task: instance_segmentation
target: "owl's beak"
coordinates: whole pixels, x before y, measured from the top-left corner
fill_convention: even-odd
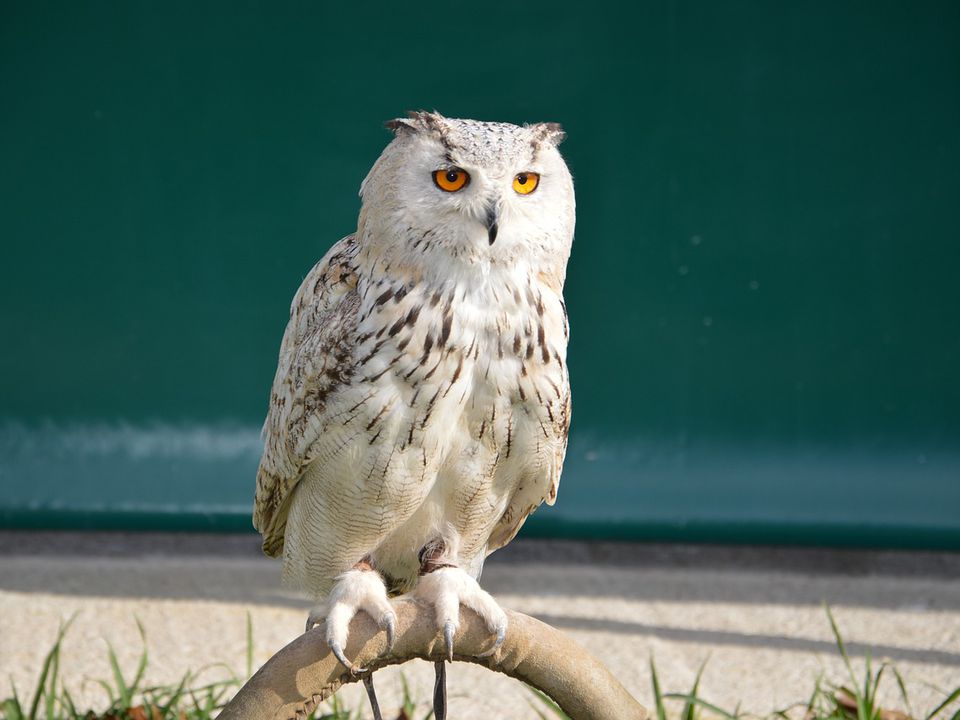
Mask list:
[[[497,203],[492,203],[488,206],[485,220],[485,224],[488,230],[488,236],[489,244],[493,245],[496,239],[498,233],[499,211],[499,207]]]

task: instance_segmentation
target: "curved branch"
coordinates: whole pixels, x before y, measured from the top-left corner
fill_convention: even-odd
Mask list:
[[[478,657],[491,643],[490,635],[483,621],[469,609],[461,608],[461,627],[455,639],[456,660],[474,663],[523,681],[547,694],[574,720],[645,720],[647,712],[600,662],[587,653],[585,649],[550,626],[526,615],[508,610],[509,627],[505,642],[493,656]],[[243,687],[219,715],[220,720],[287,720],[304,718],[320,702],[329,697],[343,685],[361,679],[350,674],[333,656],[325,642],[323,627],[319,626],[299,637],[275,654]],[[433,661],[444,658],[443,641],[435,630],[432,610],[407,597],[393,601],[398,616],[396,641],[391,654],[379,656],[386,648],[386,636],[366,613],[359,613],[351,624],[347,655],[360,665],[373,670],[418,658]]]

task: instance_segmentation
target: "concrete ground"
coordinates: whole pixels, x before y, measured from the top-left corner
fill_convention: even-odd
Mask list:
[[[507,607],[531,614],[568,632],[615,671],[625,686],[649,707],[651,702],[649,660],[654,657],[663,687],[669,691],[688,691],[698,667],[707,660],[700,695],[725,708],[764,714],[806,700],[819,674],[839,682],[845,677],[822,604],[830,603],[858,669],[866,656],[891,659],[904,675],[916,716],[923,716],[943,698],[942,691],[960,685],[960,555],[953,554],[531,541],[518,541],[489,559],[482,583]],[[185,671],[224,662],[242,673],[245,663],[245,617],[252,615],[257,666],[302,631],[307,603],[280,588],[279,563],[261,557],[255,536],[85,534],[0,532],[0,699],[10,696],[12,681],[22,696],[30,692],[61,620],[77,614],[64,645],[61,668],[74,697],[93,709],[103,702],[103,692],[93,680],[110,678],[106,640],[116,648],[123,666],[132,674],[140,651],[137,617],[145,627],[150,658],[148,683],[176,683]],[[536,718],[531,694],[517,682],[459,662],[448,671],[451,719]],[[402,668],[425,714],[432,687],[432,667],[418,661]],[[397,708],[400,684],[396,668],[376,675],[384,707]],[[903,707],[892,676],[883,695],[887,706]],[[354,685],[341,694],[350,706],[360,703],[362,690]],[[223,668],[209,667],[203,677],[223,677]]]

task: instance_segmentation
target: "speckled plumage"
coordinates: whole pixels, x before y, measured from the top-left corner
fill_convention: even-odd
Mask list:
[[[365,558],[396,592],[408,590],[416,583],[420,548],[440,537],[458,565],[477,577],[487,554],[509,542],[535,507],[556,498],[571,412],[566,356],[568,331],[562,289],[574,226],[574,201],[571,177],[556,147],[563,134],[555,124],[520,126],[443,118],[436,114],[420,113],[388,124],[396,133],[362,185],[363,202],[357,232],[335,244],[305,278],[292,303],[264,429],[265,447],[258,474],[254,520],[268,555],[283,554],[285,579],[322,601],[338,576]],[[457,193],[444,193],[432,183],[432,171],[453,165],[470,172],[470,186]],[[511,189],[513,175],[529,170],[541,174],[536,192],[521,197]],[[495,205],[500,229],[493,243],[483,222]]]

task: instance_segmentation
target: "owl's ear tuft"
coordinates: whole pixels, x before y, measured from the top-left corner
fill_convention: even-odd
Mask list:
[[[397,118],[385,122],[384,126],[399,136],[403,133],[416,133],[419,129],[413,121],[405,118]]]
[[[533,143],[536,147],[544,141],[548,142],[554,146],[558,146],[565,138],[566,134],[562,127],[559,123],[549,122],[544,123],[540,123],[530,126],[533,133]]]
[[[387,121],[384,126],[390,130],[394,131],[397,136],[405,132],[417,133],[426,130],[440,131],[444,120],[443,116],[436,112],[416,111],[409,111],[407,118],[399,118]]]

